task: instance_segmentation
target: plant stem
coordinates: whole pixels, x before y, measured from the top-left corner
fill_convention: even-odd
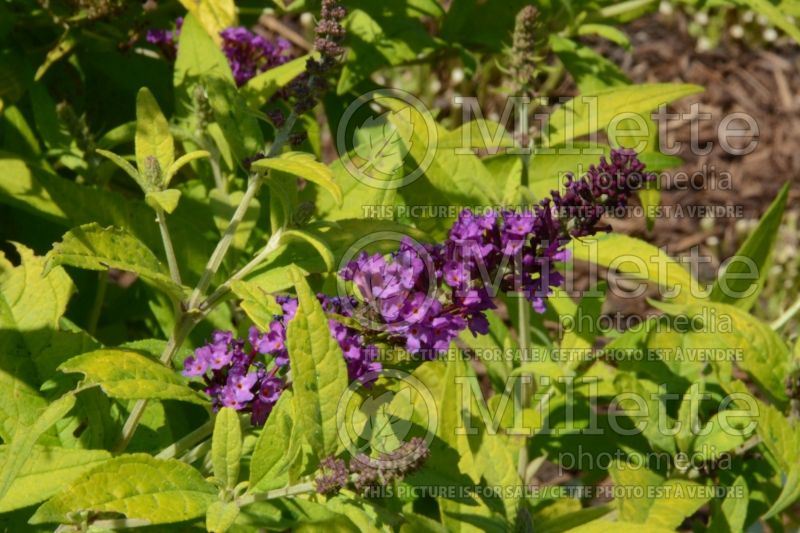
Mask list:
[[[156,209],[157,219],[169,268],[170,274],[173,281],[180,286],[182,284],[180,272],[177,262],[169,230],[167,224],[165,211],[160,207]]]
[[[108,281],[108,270],[103,270],[98,273],[98,284],[94,302],[87,321],[87,332],[94,337],[96,331],[106,294]]]
[[[212,434],[214,426],[213,419],[209,421],[183,437],[160,452],[155,459],[167,459],[172,458],[195,445],[207,437]]]
[[[204,312],[211,309],[223,298],[230,292],[232,283],[243,278],[256,268],[274,251],[280,246],[280,240],[282,232],[279,228],[270,238],[266,246],[248,263],[238,271],[232,275],[229,279],[217,288],[205,301],[200,304],[200,310]]]
[[[210,284],[214,275],[221,264],[231,244],[239,225],[243,219],[252,200],[259,190],[262,180],[260,176],[254,175],[249,178],[248,186],[222,237],[209,260],[203,273],[189,300],[188,310],[194,309]],[[276,156],[287,141],[297,118],[296,114],[292,112],[279,132],[266,157],[270,158]]]
[[[252,200],[258,191],[262,180],[259,176],[251,176],[247,188],[222,237],[209,260],[204,271],[187,304],[187,310],[180,314],[174,330],[159,360],[168,366],[172,358],[181,346],[202,315],[197,313],[196,308],[200,298],[208,287],[229,248],[239,224],[242,220]],[[146,398],[136,402],[124,424],[120,440],[114,448],[114,452],[121,453],[126,449],[138,426],[147,404]],[[296,113],[292,112],[287,119],[283,127],[279,131],[267,157],[273,157],[278,154],[287,141],[297,119]],[[168,258],[175,255],[167,231],[167,236],[164,240]],[[206,305],[206,314],[219,299]],[[162,238],[167,227],[163,225]]]
[[[167,364],[178,350],[196,323],[189,315],[183,314],[175,325],[175,329],[162,354],[160,360],[163,364]],[[120,440],[114,448],[114,452],[121,453],[126,449],[136,430],[146,407],[147,403],[147,399],[141,399],[136,402],[124,424]]]
[[[770,325],[773,330],[777,331],[781,329],[800,309],[800,299],[791,306],[778,318]]]
[[[305,482],[294,485],[291,485],[280,489],[276,489],[263,493],[258,493],[245,496],[238,499],[237,502],[240,507],[251,504],[255,502],[268,500],[310,492],[314,491],[315,489],[313,482]]]
[[[529,329],[530,325],[529,310],[529,302],[521,293],[518,302],[519,307],[518,316],[519,321],[518,330],[520,349],[520,365],[524,365],[528,361],[529,345]],[[520,409],[524,409],[527,403],[528,389],[523,381],[525,375],[521,375],[519,387],[516,389],[515,404],[515,408]],[[518,473],[524,482],[528,463],[527,439],[524,439],[523,444],[519,451],[518,464]]]

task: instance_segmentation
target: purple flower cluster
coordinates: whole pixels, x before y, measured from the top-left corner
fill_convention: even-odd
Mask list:
[[[467,328],[475,336],[488,333],[489,324],[485,312],[495,307],[492,299],[496,292],[515,292],[523,295],[538,312],[544,312],[546,299],[564,280],[556,267],[567,258],[566,244],[574,237],[585,237],[609,228],[599,224],[603,215],[627,205],[631,194],[653,180],[632,150],[613,150],[609,161],[604,158],[581,178],[568,177],[563,195],[556,191],[531,209],[494,211],[478,214],[465,208],[451,228],[443,244],[419,244],[406,237],[395,252],[387,256],[363,253],[339,272],[340,279],[354,287],[359,296],[317,296],[329,319],[329,330],[342,348],[350,379],[370,383],[382,368],[377,361],[378,344],[401,347],[413,356],[430,359],[448,350],[452,341]],[[253,424],[262,425],[284,385],[280,372],[287,367],[286,326],[296,313],[297,299],[278,296],[283,314],[275,317],[266,333],[251,328],[248,343],[233,339],[230,333],[216,333],[212,343],[197,350],[185,363],[185,376],[204,376],[214,407],[229,406],[253,412]],[[254,360],[259,353],[272,359],[272,364]]]
[[[222,50],[226,57],[233,73],[234,79],[239,87],[258,74],[285,63],[291,58],[290,51],[290,43],[284,39],[280,38],[273,42],[243,27],[232,27],[219,32],[222,39]],[[167,58],[174,59],[177,53],[177,44],[183,22],[183,18],[177,18],[174,30],[152,29],[147,32],[146,38],[147,42],[158,47]]]
[[[251,413],[251,423],[256,426],[263,425],[285,386],[285,376],[289,366],[289,357],[286,342],[287,323],[295,317],[298,305],[297,298],[279,296],[275,298],[281,307],[282,314],[276,315],[265,332],[261,332],[255,326],[250,328],[247,341],[235,338],[231,332],[220,331],[213,333],[212,342],[199,348],[184,361],[183,375],[189,377],[203,377],[205,385],[204,392],[212,398],[212,407],[215,411],[222,407],[231,407],[237,410]],[[377,346],[366,343],[361,333],[330,318],[329,325],[331,333],[341,347],[351,380],[359,380],[366,384],[373,381],[382,368],[380,363],[374,361],[378,353]],[[344,314],[349,306],[343,306],[340,299],[317,295],[324,310],[331,314]]]
[[[268,349],[272,347],[266,339],[271,334],[261,335],[256,328],[251,328],[247,344],[244,340],[234,338],[233,333],[220,331],[213,334],[212,342],[197,349],[194,354],[185,360],[183,375],[190,377],[202,376],[206,385],[204,391],[212,398],[212,407],[215,411],[222,407],[230,407],[238,410],[250,412],[252,425],[259,426],[264,423],[285,386],[284,379],[277,374],[288,362],[288,358],[282,360],[276,356],[270,369],[264,362],[255,360],[259,354],[268,355],[273,353]]]
[[[236,27],[223,30],[220,34],[223,40],[222,47],[230,65],[237,85],[240,86],[258,74],[285,63],[291,58],[289,54],[290,44],[287,40],[280,38],[273,43],[243,27]]]

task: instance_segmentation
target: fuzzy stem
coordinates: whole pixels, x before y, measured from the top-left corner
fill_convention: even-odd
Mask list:
[[[169,459],[194,446],[213,433],[214,422],[210,419],[209,421],[183,437],[160,452],[155,459]]]
[[[222,237],[210,258],[202,275],[189,300],[188,309],[194,309],[210,284],[221,264],[232,242],[239,225],[243,219],[252,200],[259,190],[262,180],[260,176],[253,175],[248,182],[248,186]],[[291,113],[283,126],[279,131],[277,136],[267,155],[268,158],[276,156],[287,141],[297,118],[296,113]]]
[[[263,493],[257,493],[241,497],[237,501],[238,505],[241,507],[260,501],[264,501],[311,492],[315,490],[314,482],[305,482],[294,485],[291,485],[280,489],[276,489]]]
[[[164,350],[160,358],[161,363],[167,364],[178,350],[196,323],[192,318],[185,314],[183,314],[176,324],[175,329]],[[147,405],[147,399],[141,399],[136,402],[124,424],[120,440],[114,448],[114,452],[121,453],[126,449],[136,430]]]
[[[166,213],[162,208],[158,207],[156,210],[157,220],[159,227],[171,277],[174,282],[180,286],[182,284],[180,272],[170,234],[166,220]]]

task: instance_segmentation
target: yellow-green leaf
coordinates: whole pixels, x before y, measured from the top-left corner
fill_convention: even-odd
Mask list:
[[[181,191],[176,189],[165,189],[167,190],[154,191],[146,193],[145,199],[148,204],[155,209],[161,209],[170,214],[177,208],[181,195]]]
[[[338,438],[336,419],[338,402],[348,383],[347,370],[339,343],[331,336],[327,318],[318,300],[304,278],[295,271],[289,271],[290,277],[296,289],[298,300],[298,308],[295,318],[289,322],[287,330],[287,344],[294,383],[295,422],[299,433],[304,436],[319,458],[335,453],[342,445]]]
[[[221,43],[220,32],[228,27],[235,26],[237,21],[236,12],[236,8],[234,0],[180,0],[181,4],[198,20],[200,24],[217,44]]]
[[[47,499],[82,474],[97,465],[111,458],[111,454],[104,450],[91,450],[36,446],[29,452],[29,456],[4,497],[0,498],[0,513],[29,506]],[[0,449],[0,464],[4,464],[11,446],[3,445]]]
[[[289,481],[288,474],[289,467],[292,463],[298,450],[291,446],[294,410],[291,390],[283,392],[260,433],[253,452],[250,467],[250,476],[249,491],[254,492],[265,491],[284,486]]]
[[[545,146],[557,146],[597,131],[607,128],[610,122],[625,113],[632,113],[642,115],[654,110],[661,104],[667,104],[682,97],[704,91],[702,87],[689,84],[642,84],[605,89],[594,93],[579,95],[554,111],[548,123],[548,134],[544,140]]]
[[[172,164],[167,170],[164,179],[163,187],[168,187],[173,177],[181,168],[192,161],[202,158],[210,157],[210,153],[204,150],[197,150],[192,152],[185,154],[172,163]]]
[[[233,488],[238,482],[240,463],[242,451],[242,433],[237,411],[228,407],[224,407],[217,413],[212,440],[212,464],[215,477],[226,487]]]
[[[53,523],[69,523],[68,514],[82,510],[97,512],[121,513],[130,519],[142,519],[154,524],[180,522],[204,516],[208,507],[217,497],[217,489],[203,478],[202,474],[189,465],[176,460],[158,460],[146,454],[130,454],[112,459],[87,472],[40,507],[30,520],[30,524]]]
[[[147,176],[148,172],[147,157],[154,157],[158,162],[160,169],[160,175],[161,183],[148,183],[148,187],[156,187],[160,186],[167,172],[174,160],[174,142],[168,123],[152,93],[146,87],[142,87],[137,95],[135,148],[137,165],[140,175]],[[152,189],[145,189],[146,192]]]
[[[205,396],[189,387],[188,380],[175,371],[168,368],[159,362],[133,351],[117,349],[100,349],[70,359],[60,366],[59,370],[68,373],[81,373],[85,375],[84,385],[99,385],[109,397],[124,399],[147,399],[178,400],[207,405],[208,401]]]
[[[206,529],[211,533],[224,533],[234,524],[239,514],[239,506],[234,502],[228,502],[216,501],[211,504],[208,509],[206,515]]]
[[[184,296],[186,289],[176,284],[170,277],[163,265],[152,252],[138,239],[123,229],[113,227],[103,228],[94,222],[72,229],[64,235],[62,242],[56,244],[48,254],[45,275],[58,265],[67,265],[90,270],[105,270],[112,268],[136,273],[147,283],[179,299]]]
[[[333,196],[340,205],[342,201],[342,193],[340,188],[333,178],[333,174],[328,166],[315,160],[312,154],[301,152],[287,152],[277,157],[261,159],[252,163],[251,168],[267,170],[272,169],[298,176],[321,186]]]
[[[278,90],[286,85],[299,75],[305,71],[307,62],[311,57],[318,57],[317,53],[302,56],[283,64],[268,70],[251,78],[240,90],[250,106],[257,110],[264,105]]]
[[[626,275],[628,279],[646,280],[659,285],[667,291],[661,291],[665,297],[684,302],[695,300],[702,296],[699,282],[694,279],[687,269],[670,257],[662,250],[644,241],[621,234],[611,233],[572,241],[571,246],[572,255],[576,259],[611,268]]]

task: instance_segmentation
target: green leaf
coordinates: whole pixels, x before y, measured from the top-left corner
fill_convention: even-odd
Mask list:
[[[328,320],[319,302],[303,277],[294,271],[290,271],[290,278],[296,289],[298,300],[298,308],[295,318],[289,322],[287,329],[287,345],[293,377],[295,421],[299,434],[303,435],[319,458],[335,453],[342,445],[338,438],[336,419],[338,403],[348,384],[347,370],[339,344],[331,335],[328,325]]]
[[[102,271],[112,268],[133,272],[137,274],[147,283],[178,299],[184,297],[185,289],[173,282],[163,265],[143,243],[124,229],[112,227],[103,228],[94,222],[73,229],[66,233],[61,243],[56,243],[47,256],[46,274],[56,266],[67,265],[85,269]]]
[[[591,24],[581,24],[578,29],[578,35],[582,36],[589,35],[598,35],[626,49],[630,49],[630,41],[628,37],[624,32],[613,26],[604,24]]]
[[[237,19],[236,12],[236,8],[234,0],[180,0],[181,4],[185,7],[192,16],[198,20],[200,24],[215,42],[221,43],[220,32],[225,29],[236,25]]]
[[[233,488],[238,482],[240,463],[242,451],[242,433],[237,411],[231,408],[225,407],[217,412],[212,440],[212,462],[214,475],[226,488]]]
[[[261,492],[284,486],[288,481],[288,470],[294,459],[292,440],[293,420],[295,416],[291,391],[284,391],[271,413],[259,435],[254,448],[250,465],[250,475],[249,492]]]
[[[134,167],[124,158],[110,151],[97,148],[96,152],[105,157],[117,165],[121,169],[127,173],[144,191],[146,187],[144,179]]]
[[[226,58],[220,48],[193,15],[186,16],[179,39],[174,78],[178,113],[186,123],[186,127],[196,128],[195,117],[196,97],[198,93],[204,95],[213,112],[214,120],[224,137],[225,143],[230,149],[233,160],[229,163],[232,171],[236,166],[236,162],[240,162],[263,149],[263,137],[256,117],[249,109],[244,99],[239,93]],[[213,131],[210,124],[207,131]]]
[[[154,183],[147,179],[145,193],[162,186],[164,177],[174,161],[174,142],[168,123],[152,93],[146,87],[142,87],[137,94],[135,147],[137,166],[140,176],[147,177],[149,173],[147,159],[152,156],[157,160],[160,168],[159,181]]]
[[[282,243],[289,242],[293,240],[298,240],[306,242],[313,246],[323,260],[328,270],[332,272],[336,269],[335,259],[334,255],[329,246],[324,239],[315,234],[306,231],[290,229],[283,231],[281,241]]]
[[[629,84],[630,80],[618,66],[591,48],[580,44],[572,40],[556,35],[550,35],[550,43],[552,48],[574,79],[582,94],[590,94],[613,87],[623,86]]]
[[[393,176],[395,172],[403,166],[403,161],[412,143],[410,138],[402,138],[397,128],[389,117],[397,112],[405,115],[404,121],[409,123],[411,110],[407,107],[398,111],[388,110],[381,115],[368,117],[361,125],[357,125],[353,134],[355,144],[353,150],[356,155],[364,161],[363,165],[359,165],[358,173],[366,173],[372,169],[387,176]],[[409,136],[413,134],[413,130],[409,128],[404,131]]]
[[[49,447],[37,445],[32,448],[27,459],[4,497],[0,498],[0,513],[22,508],[44,501],[54,494],[64,486],[70,484],[82,474],[97,465],[111,458],[111,454],[104,450],[90,450]],[[4,445],[0,447],[0,464],[4,464],[11,446]]]
[[[669,314],[675,316],[684,316],[702,325],[702,329],[695,328],[684,335],[698,348],[721,348],[730,351],[735,357],[738,366],[751,375],[758,386],[775,402],[782,405],[787,401],[784,383],[790,367],[790,357],[789,350],[780,337],[766,324],[739,308],[729,305],[703,301],[683,306],[663,306],[655,302],[651,302]]]
[[[281,314],[281,308],[275,301],[270,291],[266,290],[256,282],[236,280],[231,284],[231,288],[234,294],[242,300],[240,306],[247,315],[260,330],[267,331],[270,329],[270,323],[273,321],[276,314]]]
[[[612,120],[624,113],[646,114],[662,104],[666,104],[683,97],[703,91],[701,86],[686,84],[643,84],[608,89],[578,96],[556,109],[550,118],[544,144],[551,147],[561,145],[572,139],[576,139],[607,127]]]
[[[210,157],[210,153],[204,150],[195,150],[180,157],[167,169],[163,185],[164,187],[168,187],[175,174],[184,166],[192,161],[203,158]]]
[[[352,9],[345,21],[345,28],[350,38],[348,55],[343,68],[337,88],[337,94],[345,94],[367,78],[373,72],[384,66],[397,65],[423,58],[434,50],[435,43],[418,17],[404,17],[393,11],[370,10],[369,15],[365,9]]]
[[[136,352],[112,348],[98,350],[72,358],[60,366],[59,370],[68,373],[81,373],[85,375],[84,385],[99,385],[109,397],[124,399],[170,399],[190,402],[205,406],[209,403],[206,397],[188,386],[188,380],[162,364]]]
[[[317,53],[301,56],[279,66],[271,68],[265,72],[259,74],[248,80],[244,86],[240,89],[244,97],[252,108],[257,109],[266,104],[275,93],[305,71],[308,60],[314,57],[318,57]]]
[[[12,206],[70,229],[76,226],[95,222],[103,226],[114,226],[127,229],[151,249],[156,250],[162,246],[162,240],[151,208],[141,200],[110,191],[78,184],[74,180],[63,178],[0,151],[0,202]],[[183,188],[183,201],[170,219],[170,229],[178,262],[188,275],[200,276],[216,241],[212,242],[208,237],[214,233],[213,221],[206,201],[208,193],[201,185]]]
[[[174,189],[165,189],[167,190],[154,191],[146,193],[145,198],[146,203],[155,209],[162,209],[167,213],[172,214],[177,207],[181,196],[181,191]]]
[[[787,183],[761,219],[757,227],[748,237],[733,257],[729,259],[730,263],[715,282],[710,295],[711,299],[717,302],[732,304],[747,311],[755,303],[767,278],[772,261],[772,257],[788,195],[789,183]]]
[[[709,522],[708,531],[715,533],[722,533],[740,531],[745,531],[748,507],[749,493],[746,480],[743,476],[738,476],[730,486],[731,490],[719,505],[714,507]]]
[[[74,394],[70,392],[39,411],[39,416],[29,424],[18,424],[10,443],[6,451],[5,460],[0,471],[0,501],[2,501],[17,477],[23,469],[30,457],[30,451],[41,436],[61,419],[74,407],[76,400]]]
[[[800,465],[795,464],[790,467],[787,475],[782,480],[782,488],[780,494],[763,517],[766,520],[778,515],[783,511],[800,499]]]
[[[176,460],[157,460],[146,454],[130,454],[111,459],[88,472],[53,497],[39,508],[30,520],[31,524],[69,522],[68,514],[82,510],[101,512],[121,513],[130,519],[145,519],[151,524],[159,524],[179,522],[203,516],[209,506],[217,497],[217,489],[203,478],[201,474],[189,465]]]
[[[18,244],[15,248],[21,259],[20,265],[12,268],[0,254],[0,363],[0,437],[7,442],[11,440],[19,427],[26,427],[34,423],[48,403],[38,386],[51,375],[47,372],[49,366],[43,357],[51,342],[60,352],[65,349],[56,339],[60,319],[74,290],[74,285],[62,267],[52,269],[50,276],[43,277],[44,259],[35,256],[31,250]]]
[[[660,488],[659,496],[655,500],[649,510],[646,522],[648,531],[652,527],[675,531],[687,517],[691,516],[702,506],[707,502],[711,493],[701,485],[695,482],[681,479],[672,479],[665,482]]]
[[[328,166],[315,160],[312,154],[301,152],[286,152],[277,157],[261,159],[252,163],[251,168],[256,169],[272,169],[300,177],[319,185],[329,192],[340,205],[342,201],[342,193],[340,187],[333,180],[333,174]]]
[[[236,502],[228,502],[216,501],[209,506],[206,515],[206,530],[212,533],[224,533],[234,524],[239,515],[240,510]]]
[[[611,233],[573,241],[570,246],[574,258],[614,269],[624,274],[627,279],[646,280],[660,285],[666,290],[662,295],[680,302],[694,301],[699,297],[700,285],[683,266],[671,258],[662,250],[644,241],[621,234]]]

